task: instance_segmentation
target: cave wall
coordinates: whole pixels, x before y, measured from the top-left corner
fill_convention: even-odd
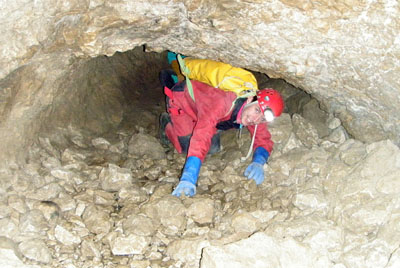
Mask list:
[[[144,45],[148,51],[161,52],[167,49],[196,57],[211,58],[263,73],[274,78],[281,78],[313,95],[327,110],[340,118],[350,135],[362,141],[368,142],[388,138],[400,144],[400,96],[400,34],[400,9],[397,1],[387,0],[374,1],[330,0],[311,1],[307,0],[296,1],[286,0],[265,1],[260,0],[224,1],[201,0],[129,1],[56,1],[52,0],[32,1],[18,0],[4,4],[0,10],[2,29],[0,48],[0,110],[1,114],[0,137],[3,141],[0,146],[1,155],[10,160],[18,151],[23,159],[23,148],[30,145],[45,124],[49,130],[67,117],[79,125],[79,115],[89,121],[91,112],[82,105],[76,105],[68,109],[59,110],[75,100],[83,101],[84,89],[74,90],[85,73],[81,67],[91,65],[91,58],[101,55],[109,56]],[[120,101],[124,96],[113,95],[113,99]],[[111,125],[119,121],[118,111],[113,112],[118,115]],[[102,105],[101,100],[90,106]],[[94,120],[92,128],[97,126]]]

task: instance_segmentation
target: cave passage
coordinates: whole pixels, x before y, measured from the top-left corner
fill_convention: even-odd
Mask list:
[[[221,136],[222,150],[204,160],[199,177],[196,196],[192,198],[177,198],[170,194],[179,181],[186,156],[178,153],[170,146],[162,146],[158,138],[158,117],[165,109],[165,99],[158,78],[159,71],[168,67],[165,53],[146,53],[139,47],[110,57],[100,56],[86,61],[77,59],[75,71],[64,82],[44,123],[38,138],[28,150],[27,164],[2,172],[0,230],[6,230],[0,248],[0,259],[6,258],[13,267],[116,267],[188,267],[215,268],[237,265],[244,268],[251,262],[256,267],[298,267],[299,263],[306,267],[352,267],[384,267],[378,265],[370,266],[371,258],[362,261],[362,266],[353,266],[373,248],[384,240],[388,248],[399,246],[390,238],[396,227],[398,208],[381,205],[390,202],[397,193],[396,180],[392,174],[398,174],[396,162],[400,154],[398,147],[388,141],[365,144],[350,137],[339,119],[323,110],[323,105],[311,96],[280,79],[269,79],[265,74],[255,73],[260,88],[271,87],[281,92],[286,102],[285,112],[268,126],[275,145],[264,171],[266,178],[259,186],[242,175],[250,160],[240,162],[251,144],[251,138],[246,128],[239,139],[236,130],[224,131]],[[380,260],[385,264],[391,261],[391,251],[381,251]],[[378,232],[384,225],[388,227],[387,236]],[[370,183],[377,178],[380,183]],[[370,241],[366,243],[366,232]],[[358,250],[347,251],[351,247]]]

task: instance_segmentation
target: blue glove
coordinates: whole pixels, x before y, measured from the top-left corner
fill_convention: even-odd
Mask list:
[[[253,155],[253,160],[251,164],[247,167],[244,173],[245,176],[249,179],[254,179],[257,185],[261,184],[264,180],[264,172],[263,167],[264,165],[267,161],[269,156],[269,152],[265,149],[262,147],[257,147],[254,152]]]
[[[179,197],[183,193],[184,195],[192,197],[196,194],[196,184],[198,177],[201,165],[201,161],[199,157],[191,156],[187,158],[183,171],[181,178],[179,183],[175,189],[172,193],[172,195]]]

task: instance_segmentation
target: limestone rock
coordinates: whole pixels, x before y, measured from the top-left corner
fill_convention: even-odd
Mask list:
[[[256,233],[249,238],[241,241],[223,246],[211,246],[204,249],[200,267],[205,267],[209,268],[216,267],[263,267],[274,267],[297,268],[302,267],[306,268],[315,267],[334,267],[327,258],[317,256],[312,250],[306,247],[292,238],[285,238],[277,239],[262,233]]]
[[[330,131],[326,123],[326,122],[328,118],[328,114],[320,108],[320,105],[318,101],[314,98],[315,99],[312,99],[304,105],[303,109],[302,116],[310,122],[314,126],[317,131],[319,137],[321,138],[328,135]]]
[[[14,239],[17,234],[19,233],[17,224],[12,220],[9,218],[2,218],[4,219],[0,219],[0,233],[7,237],[7,238]]]
[[[22,254],[29,259],[43,263],[50,263],[52,260],[51,252],[43,241],[44,240],[35,239],[31,239],[33,240],[29,240],[21,242],[18,247]]]
[[[128,149],[129,153],[138,156],[142,156],[146,155],[154,159],[161,159],[165,158],[165,155],[164,150],[162,146],[158,140],[156,138],[145,135],[139,133],[134,135],[133,135],[129,142]]]
[[[341,144],[347,140],[348,135],[344,129],[345,128],[339,127],[337,128],[331,132],[327,138],[330,141],[336,143]]]
[[[49,201],[42,201],[34,204],[34,208],[42,212],[43,215],[49,224],[52,225],[57,221],[60,216],[61,213],[60,208],[56,203]]]
[[[317,210],[322,211],[327,210],[328,206],[328,204],[321,190],[315,189],[310,189],[305,191],[297,193],[297,194],[293,203],[294,205],[302,210],[308,210],[310,214],[311,213]]]
[[[81,242],[81,240],[79,236],[75,235],[63,227],[59,225],[58,224],[55,228],[55,236],[58,241],[65,245],[71,245],[80,244]]]
[[[100,173],[99,175],[99,179],[101,183],[102,188],[106,191],[119,191],[121,188],[128,187],[132,185],[132,175],[129,169],[121,168],[113,164],[109,164],[107,168],[103,168]]]
[[[92,144],[95,148],[100,149],[106,150],[110,148],[111,145],[110,142],[103,138],[99,137],[100,138],[96,138],[91,141]]]
[[[293,124],[293,130],[296,135],[297,138],[308,148],[318,145],[319,141],[319,137],[317,132],[315,128],[306,120],[298,114],[294,114],[292,118]]]
[[[213,219],[214,213],[214,201],[210,199],[202,198],[198,199],[194,199],[194,202],[189,206],[187,210],[187,214],[188,216],[193,218],[194,221],[200,224],[204,224],[211,223]]]
[[[8,249],[0,248],[0,267],[5,268],[40,268],[40,266],[38,265],[31,265],[25,264],[17,257],[15,253],[12,249]]]
[[[202,255],[202,249],[210,245],[210,242],[202,238],[197,238],[195,239],[186,239],[178,240],[174,241],[168,245],[167,251],[167,255],[173,259],[178,260],[187,264],[187,267],[198,267],[200,258],[205,258]]]
[[[253,233],[259,229],[260,225],[260,221],[249,213],[238,213],[233,216],[232,221],[232,226],[237,233],[244,232],[249,233]]]
[[[49,227],[47,222],[43,214],[40,210],[31,210],[21,216],[19,228],[21,233],[27,236],[35,237],[38,236],[42,235],[47,231]]]
[[[362,159],[363,159],[366,154],[366,146],[362,143],[361,142],[350,139],[343,143],[339,148],[340,152],[339,156],[341,160],[345,163],[349,165],[353,165],[355,164]]]
[[[86,207],[84,212],[82,216],[84,222],[87,228],[92,232],[96,234],[105,234],[109,232],[111,228],[110,215],[100,207],[97,207],[92,205],[87,207]]]
[[[23,197],[20,197],[16,195],[10,195],[8,198],[8,203],[9,207],[13,208],[14,209],[20,213],[22,213],[22,214],[26,212],[28,208]]]
[[[130,215],[127,219],[123,221],[123,226],[124,234],[132,234],[144,236],[149,236],[153,235],[156,230],[156,229],[150,218],[146,217],[142,215]]]
[[[89,258],[93,257],[100,258],[101,256],[100,250],[98,246],[98,245],[95,244],[94,241],[88,239],[84,239],[81,244],[81,253],[83,257]]]
[[[147,247],[150,242],[150,238],[131,234],[127,236],[120,236],[116,237],[112,242],[111,240],[111,245],[112,253],[115,255],[126,255],[139,254],[143,254],[147,248]]]

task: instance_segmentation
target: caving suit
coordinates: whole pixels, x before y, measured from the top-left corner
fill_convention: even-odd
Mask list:
[[[195,102],[191,97],[187,89],[185,81],[178,83],[171,89],[165,88],[164,92],[167,96],[167,109],[172,122],[168,124],[165,129],[165,133],[178,152],[181,153],[185,150],[182,147],[182,139],[189,138],[190,142],[187,149],[187,157],[194,156],[198,157],[203,162],[210,148],[212,138],[217,132],[217,130],[226,130],[232,128],[239,128],[241,125],[235,122],[240,115],[247,98],[241,98],[237,100],[234,106],[232,106],[237,97],[235,93],[221,90],[208,85],[199,81],[191,80],[193,88]],[[253,148],[262,147],[271,153],[273,146],[270,133],[267,128],[267,123],[263,123],[258,125]],[[253,136],[255,126],[246,126]]]

